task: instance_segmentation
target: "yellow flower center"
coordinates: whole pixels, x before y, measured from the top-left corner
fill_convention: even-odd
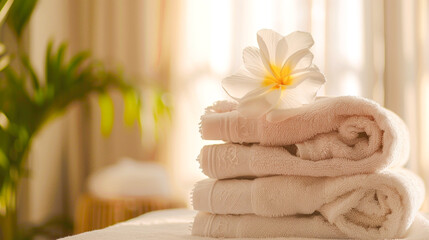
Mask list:
[[[285,88],[293,83],[293,79],[290,74],[292,70],[290,66],[286,65],[282,68],[281,68],[274,64],[269,64],[272,73],[268,72],[267,73],[262,83],[264,87],[274,84],[273,89],[276,89],[281,88],[282,90],[287,89]]]

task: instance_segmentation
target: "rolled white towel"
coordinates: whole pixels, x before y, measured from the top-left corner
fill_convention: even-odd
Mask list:
[[[306,229],[308,224],[324,227],[328,223],[334,227],[345,236],[355,238],[393,238],[403,236],[413,221],[415,216],[423,201],[424,195],[424,185],[420,178],[407,170],[397,169],[379,173],[337,177],[318,177],[278,176],[259,178],[248,180],[244,179],[216,180],[210,179],[202,181],[196,184],[193,194],[193,203],[194,209],[215,214],[240,214],[237,220],[233,217],[216,216],[227,225],[239,220],[243,225],[248,217],[252,223],[264,221],[273,221],[277,224],[270,236],[274,237],[277,233],[277,237],[285,236],[285,229],[279,229],[283,220],[262,220],[253,215],[265,217],[289,217],[287,221],[298,221]],[[254,232],[259,230],[244,231],[247,227],[240,230],[230,230],[236,232],[225,232],[224,236],[233,237],[253,237]],[[196,235],[212,236],[214,232],[198,229],[202,220],[197,217],[194,224],[198,228],[193,231]],[[306,231],[297,228],[295,231]],[[298,234],[293,236],[305,237]],[[204,220],[208,217],[199,217]],[[240,218],[247,215],[253,216]]]

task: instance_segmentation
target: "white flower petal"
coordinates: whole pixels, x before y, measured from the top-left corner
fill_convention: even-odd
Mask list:
[[[286,36],[288,48],[288,53],[286,57],[284,58],[288,58],[296,52],[303,49],[307,48],[311,48],[312,45],[313,47],[314,41],[310,33],[298,31],[296,31]]]
[[[248,93],[256,89],[261,87],[262,83],[262,80],[254,76],[243,67],[237,72],[237,73],[222,80],[222,86],[227,93],[229,95],[236,100],[241,98],[247,94]]]
[[[317,90],[316,91],[326,82],[326,80],[323,74],[318,71],[306,71],[308,72],[292,73],[291,76],[292,80],[292,84],[287,89],[291,89],[296,87],[305,81],[311,82]]]
[[[285,120],[289,118],[304,112],[303,108],[291,108],[289,109],[274,109],[268,113],[267,113],[266,117],[267,121],[277,123],[275,122],[280,122]]]
[[[237,109],[240,113],[249,118],[258,118],[265,114],[268,120],[278,121],[294,115],[300,108],[303,104],[307,104],[313,102],[317,92],[325,81],[323,74],[312,64],[313,56],[309,49],[314,43],[313,39],[309,33],[299,32],[292,33],[285,37],[271,30],[262,29],[258,32],[257,37],[259,48],[251,47],[244,49],[243,54],[244,67],[238,73],[223,80],[222,85],[225,90],[228,94],[239,102]],[[273,84],[263,87],[269,81],[265,81],[266,77],[274,79]],[[281,87],[277,84],[283,83],[283,81],[291,81]]]
[[[316,71],[320,71],[318,67],[314,64],[313,64],[306,70]]]
[[[275,89],[271,88],[274,86],[269,86],[263,88],[257,89],[251,92],[241,99],[238,106],[237,110],[242,114],[248,118],[258,118],[268,112],[272,109],[277,106],[281,95],[281,88]]]
[[[314,102],[317,91],[320,87],[315,87],[311,82],[307,81],[299,85],[299,87],[293,89],[289,89],[283,90],[280,99],[278,108],[272,111],[267,114],[267,120],[271,122],[280,122],[285,120],[306,110],[301,108],[304,104],[308,104]]]
[[[262,57],[258,48],[254,47],[248,47],[243,50],[243,61],[245,66],[247,70],[253,74],[258,77],[264,78],[267,73],[267,71],[263,63]]]
[[[320,82],[307,80],[308,81],[303,81],[298,85],[294,88],[290,88],[283,90],[282,95],[280,98],[279,108],[285,109],[290,108],[294,108],[302,106],[304,104],[308,104],[313,102],[315,98],[317,92],[322,85]]]
[[[294,69],[291,73],[291,75],[296,75],[309,72],[311,71],[320,72],[319,68],[316,65],[312,64],[307,68],[298,69]]]
[[[288,67],[294,71],[302,69],[306,69],[312,65],[313,55],[309,50],[310,49],[303,49],[299,51],[298,51],[289,57],[286,62],[283,68],[287,66]]]
[[[280,98],[279,108],[282,109],[297,108],[302,106],[302,103],[300,98],[297,92],[292,89],[287,89],[282,91],[282,94]]]
[[[262,87],[255,88],[254,90],[250,91],[239,100],[240,104],[242,101],[246,101],[252,98],[254,98],[264,94],[267,92],[271,91],[275,86],[275,84],[270,84],[270,85]]]
[[[287,40],[284,36],[278,43],[276,47],[275,62],[276,65],[279,66],[283,66],[287,58],[286,58],[288,51],[288,47]]]
[[[275,63],[276,53],[276,49],[279,42],[283,37],[281,35],[274,31],[266,29],[263,29],[257,32],[257,41],[263,57],[266,61],[267,64]],[[269,67],[266,69],[270,69]]]

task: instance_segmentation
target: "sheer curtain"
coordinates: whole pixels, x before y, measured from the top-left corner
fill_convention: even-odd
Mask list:
[[[372,99],[392,110],[402,117],[410,128],[412,148],[409,167],[427,180],[429,176],[429,128],[425,124],[429,121],[428,57],[428,20],[429,10],[427,1],[421,0],[410,1],[330,0],[270,1],[247,0],[229,1],[223,0],[213,1],[183,0],[180,18],[179,34],[175,40],[176,51],[172,56],[172,75],[171,84],[176,105],[175,128],[172,137],[171,157],[177,186],[181,194],[186,197],[196,179],[204,178],[195,160],[202,145],[210,143],[201,141],[198,131],[199,116],[203,113],[204,108],[217,100],[227,98],[220,86],[220,80],[240,67],[242,50],[249,45],[256,46],[256,32],[262,28],[271,28],[283,34],[298,30],[311,32],[315,41],[312,50],[315,56],[315,62],[326,76],[327,83],[320,93],[327,95],[357,95]]]
[[[426,124],[429,120],[429,48],[427,44],[429,28],[429,6],[426,0],[401,1],[397,0],[268,0],[170,0],[155,1],[145,0],[125,1],[103,0],[41,0],[30,26],[30,50],[35,60],[43,59],[43,49],[48,39],[53,36],[58,40],[68,40],[72,51],[89,48],[96,57],[106,62],[111,67],[122,65],[125,71],[138,79],[145,75],[170,87],[174,111],[172,127],[167,142],[159,145],[160,153],[157,160],[168,164],[177,196],[187,199],[194,182],[204,177],[199,168],[196,159],[202,146],[209,143],[201,140],[198,129],[200,116],[206,107],[218,100],[227,98],[220,85],[221,79],[234,72],[241,64],[242,50],[247,46],[256,46],[256,32],[262,28],[270,28],[284,34],[299,30],[311,32],[316,42],[312,49],[315,56],[314,61],[325,74],[328,82],[320,93],[328,95],[358,95],[373,99],[396,112],[405,120],[411,130],[412,152],[409,167],[420,174],[429,183],[429,128]],[[30,219],[37,222],[49,216],[65,213],[71,216],[77,196],[84,191],[86,177],[93,171],[114,161],[119,157],[125,155],[137,158],[148,158],[143,146],[151,145],[146,138],[142,144],[137,130],[123,128],[119,114],[111,138],[103,139],[99,133],[97,106],[88,117],[83,106],[73,106],[62,119],[55,121],[42,132],[34,144],[31,156],[32,178],[26,190],[28,202],[24,204]],[[114,101],[119,110],[121,104],[119,99]],[[41,68],[41,63],[35,67]]]

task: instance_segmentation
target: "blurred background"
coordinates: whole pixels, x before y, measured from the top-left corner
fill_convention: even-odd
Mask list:
[[[315,41],[312,51],[315,56],[314,62],[326,76],[327,82],[319,95],[357,95],[372,99],[395,112],[404,119],[410,129],[412,150],[408,167],[420,175],[429,187],[429,72],[429,1],[425,0],[294,0],[126,0],[38,0],[34,6],[34,10],[18,42],[9,24],[3,24],[0,40],[6,47],[6,53],[21,48],[27,54],[36,74],[46,76],[45,56],[48,42],[53,42],[54,49],[64,41],[68,44],[67,53],[70,57],[84,50],[91,52],[91,58],[102,62],[105,70],[123,74],[123,81],[137,91],[138,104],[130,104],[139,108],[137,121],[127,119],[130,109],[129,98],[118,90],[109,90],[100,98],[99,94],[88,94],[85,101],[77,101],[68,105],[57,118],[49,121],[34,136],[27,158],[26,167],[28,174],[20,180],[17,205],[19,222],[37,225],[60,215],[70,222],[79,214],[79,203],[89,195],[117,199],[134,191],[146,200],[153,196],[161,197],[167,202],[159,208],[183,206],[189,203],[189,195],[195,181],[204,178],[195,159],[204,143],[199,136],[199,118],[205,108],[218,100],[227,98],[221,87],[220,80],[236,71],[242,63],[242,50],[247,46],[256,46],[256,31],[266,27],[285,35],[297,30],[311,32]],[[133,185],[124,178],[134,174],[137,187],[121,193],[122,186],[114,183],[122,180],[123,185]],[[2,114],[0,108],[0,125],[7,123],[7,114]],[[137,176],[139,168],[147,178]],[[114,165],[120,173],[112,173]],[[97,188],[108,189],[97,193]],[[113,106],[114,112],[105,107]]]

